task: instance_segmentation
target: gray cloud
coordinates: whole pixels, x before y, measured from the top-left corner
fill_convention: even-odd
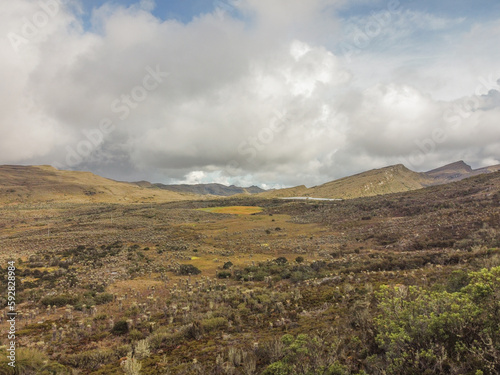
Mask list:
[[[500,161],[496,133],[500,104],[494,57],[498,52],[480,52],[479,46],[499,42],[498,23],[456,31],[457,20],[407,11],[390,23],[377,41],[377,48],[362,48],[349,63],[327,40],[341,42],[340,21],[333,11],[340,2],[319,0],[289,2],[246,0],[234,4],[234,14],[222,9],[196,17],[187,25],[173,20],[161,21],[152,16],[150,2],[128,8],[107,5],[97,10],[93,17],[94,31],[84,30],[70,5],[63,5],[34,36],[16,52],[8,37],[0,40],[0,96],[3,109],[0,113],[0,163],[55,164],[64,168],[87,169],[120,180],[218,182],[275,186],[303,184],[314,185],[349,174],[404,161],[410,167],[421,170],[463,158],[477,166]],[[417,56],[412,52],[385,50],[381,46],[402,41],[415,30],[429,29],[455,41],[464,40],[475,52],[474,56],[461,46],[453,46],[430,62],[408,63]],[[0,30],[3,36],[13,32],[21,36],[24,22],[43,10],[37,2],[21,0],[0,5]],[[436,46],[427,41],[423,49],[435,50]],[[447,65],[452,63],[454,78],[447,71]],[[361,28],[364,21],[359,17],[355,23]],[[465,85],[458,96],[455,86]],[[404,16],[412,22],[401,22]]]

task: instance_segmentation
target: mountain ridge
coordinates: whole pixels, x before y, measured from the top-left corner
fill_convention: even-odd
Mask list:
[[[338,179],[308,188],[304,185],[267,191],[256,186],[244,187],[222,185],[217,183],[188,185],[188,184],[167,185],[145,181],[131,182],[122,182],[109,179],[85,171],[63,171],[47,165],[35,166],[26,166],[6,165],[0,166],[0,204],[31,202],[56,202],[89,203],[93,202],[126,203],[166,202],[183,200],[204,199],[210,197],[252,196],[266,198],[302,197],[336,199],[348,199],[415,190],[430,186],[439,185],[457,181],[482,174],[500,171],[500,164],[474,169],[461,160],[426,172],[415,172],[400,164],[374,169]]]
[[[496,165],[473,169],[462,160],[425,172],[415,172],[400,164],[371,170],[348,176],[309,188],[302,185],[295,187],[268,191],[258,195],[263,197],[274,198],[297,197],[308,197],[338,199],[348,199],[416,190],[421,188],[453,182],[481,174],[494,172],[500,170],[500,165]]]
[[[481,174],[494,172],[500,170],[500,164],[474,169],[469,165],[462,160],[425,172],[423,173],[434,180],[434,184],[439,184],[457,181],[470,177]]]
[[[233,185],[228,186],[218,183],[194,184],[168,184],[154,183],[149,187],[154,187],[165,190],[181,193],[189,193],[203,195],[230,196],[240,194],[244,194],[248,195],[261,193],[266,191],[255,185],[248,187],[240,187]],[[145,186],[144,182],[139,182],[144,186]]]

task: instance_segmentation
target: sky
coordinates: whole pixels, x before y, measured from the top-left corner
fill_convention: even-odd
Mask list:
[[[400,163],[415,171],[425,171],[462,159],[475,168],[500,163],[500,3],[495,0],[285,0],[113,0],[18,0],[0,3],[0,164],[52,165],[60,169],[89,171],[115,180],[172,183],[218,183],[271,188],[301,185],[312,186],[371,169]]]

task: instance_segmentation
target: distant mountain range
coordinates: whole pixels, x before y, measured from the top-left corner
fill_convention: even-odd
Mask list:
[[[201,195],[230,196],[240,194],[256,194],[264,192],[266,191],[256,186],[246,187],[239,187],[234,185],[228,186],[216,183],[190,185],[190,184],[167,185],[159,183],[152,184],[145,181],[135,182],[138,186],[154,188],[155,187],[161,189],[179,193],[189,193]]]
[[[265,198],[306,197],[338,199],[348,199],[414,190],[461,180],[476,175],[500,171],[500,165],[496,165],[477,169],[473,169],[462,160],[430,171],[421,173],[412,171],[401,164],[368,171],[309,188],[303,185],[290,188],[266,191],[256,186],[247,187],[227,186],[215,183],[190,185],[186,184],[176,185],[155,184],[145,181],[131,183],[115,181],[98,176],[89,172],[67,171],[58,170],[50,166],[0,166],[0,204],[43,202],[64,202],[77,203],[96,202],[119,203],[142,203],[200,199],[216,196],[221,197],[250,195]]]

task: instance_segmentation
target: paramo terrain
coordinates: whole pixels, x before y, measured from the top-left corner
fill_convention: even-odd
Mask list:
[[[139,188],[136,202],[123,199],[74,201],[68,200],[6,201],[0,208],[1,226],[1,289],[6,290],[7,260],[15,260],[17,295],[17,370],[21,374],[255,374],[271,375],[316,374],[496,374],[500,372],[499,308],[500,298],[500,172],[493,172],[418,190],[337,201],[285,200],[252,195],[200,200],[187,195],[185,200],[141,202],[146,193],[157,189]],[[10,374],[4,351],[1,355],[0,374]],[[6,312],[7,298],[1,295],[0,305]],[[29,187],[30,197],[36,196],[36,183]],[[3,314],[0,326],[3,332],[8,326]],[[103,197],[112,194],[99,184]],[[7,341],[2,335],[1,342],[5,352]],[[39,174],[56,173],[42,170]]]

